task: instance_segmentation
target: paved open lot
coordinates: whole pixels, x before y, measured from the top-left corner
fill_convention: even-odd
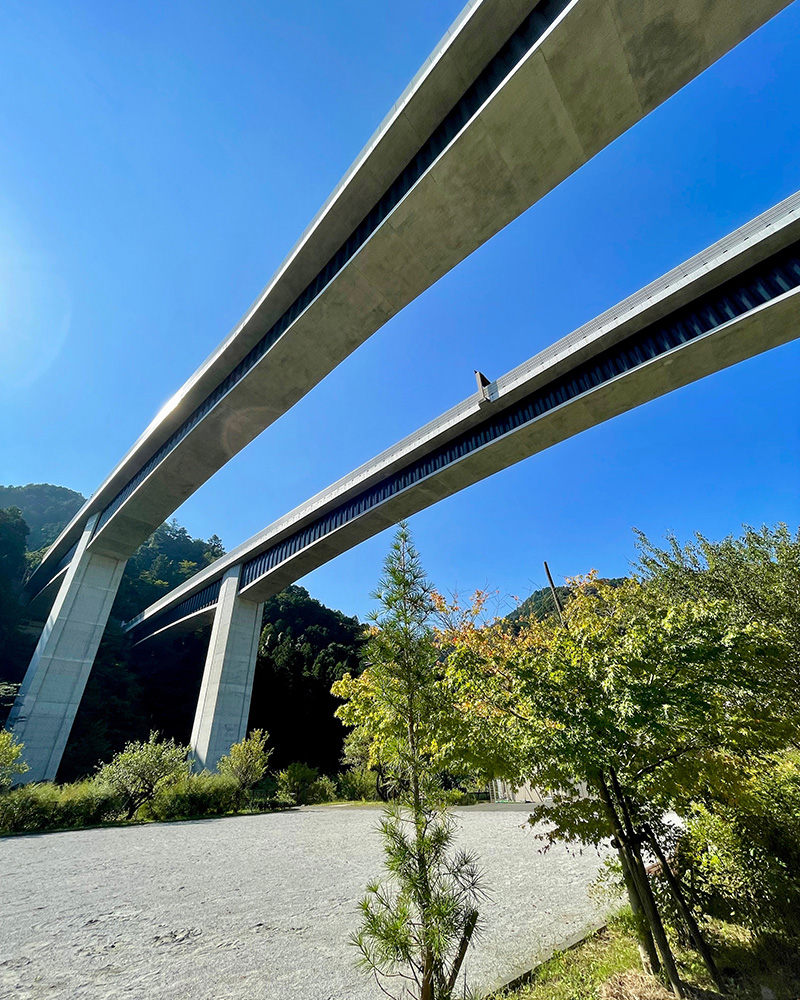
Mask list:
[[[347,940],[358,920],[355,907],[367,881],[381,872],[377,809],[330,806],[266,815],[0,839],[0,995],[18,1000],[49,997],[76,1000],[132,997],[150,1000],[322,1000],[382,997],[380,990],[353,966],[355,952]],[[464,843],[480,852],[493,896],[484,906],[484,929],[467,962],[472,986],[484,990],[528,970],[537,959],[602,921],[585,894],[601,862],[593,851],[577,854],[560,847],[543,855],[526,821],[525,806],[475,807],[455,811]]]

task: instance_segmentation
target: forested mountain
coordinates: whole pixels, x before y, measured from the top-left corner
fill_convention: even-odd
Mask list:
[[[99,759],[107,759],[129,739],[145,738],[152,727],[185,742],[189,740],[208,641],[208,633],[161,639],[132,648],[120,625],[225,552],[218,536],[205,540],[193,537],[173,519],[162,526],[130,557],[72,732],[59,776],[64,781],[91,772]],[[303,588],[294,586],[266,603],[249,727],[269,730],[275,767],[300,759],[327,772],[337,770],[342,752],[343,726],[332,716],[337,703],[330,694],[331,683],[345,672],[358,673],[362,627],[357,621],[318,603]],[[18,597],[26,566],[25,536],[39,541],[47,532],[51,542],[84,501],[80,495],[64,488],[44,484],[0,488],[0,503],[10,497],[22,510],[0,510],[0,725],[4,719],[32,653],[38,630],[26,632]],[[39,525],[38,536],[29,531],[26,513]],[[59,497],[64,504],[58,516]]]
[[[514,622],[521,619],[533,617],[542,619],[556,611],[555,604],[551,589],[547,587],[535,591],[513,611],[506,616],[507,620]],[[555,590],[562,608],[571,597],[571,589],[566,586],[556,586]],[[603,581],[613,586],[619,586],[626,578],[614,578]]]
[[[112,615],[122,621],[127,621],[169,591],[224,554],[225,549],[221,540],[216,534],[207,540],[193,537],[174,519],[159,527],[149,539],[129,558]]]
[[[52,543],[66,524],[85,502],[85,498],[79,493],[65,487],[48,484],[29,484],[25,486],[0,486],[0,509],[18,507],[30,531],[27,542],[27,547],[30,552],[34,552]]]
[[[319,603],[304,588],[294,585],[265,603],[248,729],[263,728],[269,732],[273,754],[270,765],[279,768],[299,759],[330,774],[340,768],[345,730],[333,714],[339,703],[330,693],[330,685],[346,671],[356,674],[361,670],[362,626],[359,622]],[[153,640],[135,648],[135,673],[142,688],[141,705],[149,725],[186,742],[190,736],[208,642],[208,633]],[[90,727],[86,724],[75,744],[90,738]],[[114,644],[110,631],[103,642]]]
[[[251,726],[264,726],[272,735],[275,748],[275,765],[282,766],[296,760],[304,760],[330,774],[340,767],[344,727],[333,714],[340,702],[330,694],[331,684],[348,672],[356,676],[361,670],[361,653],[365,640],[363,626],[358,620],[326,607],[311,597],[303,587],[293,585],[266,602],[255,678],[251,716]]]
[[[507,615],[506,619],[513,622],[522,619],[533,617],[541,619],[552,613],[556,610],[552,592],[549,587],[535,591],[514,610]],[[563,586],[555,587],[562,608],[570,596],[570,588]]]

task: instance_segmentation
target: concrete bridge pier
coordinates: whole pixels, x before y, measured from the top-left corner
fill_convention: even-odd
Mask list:
[[[220,758],[228,753],[232,744],[244,739],[246,735],[261,626],[263,604],[242,599],[238,593],[240,565],[229,570],[222,580],[191,738],[196,770],[214,770]]]
[[[126,560],[88,552],[87,547],[99,515],[95,515],[87,522],[40,638],[6,725],[24,745],[23,758],[30,768],[19,780],[26,782],[54,780],[121,580]]]

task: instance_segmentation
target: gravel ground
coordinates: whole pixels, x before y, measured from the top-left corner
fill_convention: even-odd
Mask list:
[[[367,881],[380,873],[379,813],[375,808],[326,806],[274,814],[0,839],[0,996],[22,1000],[47,997],[80,1000],[133,997],[151,1000],[316,1000],[379,998],[384,994],[353,965],[355,952],[347,940],[358,920],[356,906]],[[468,980],[479,992],[502,985],[603,921],[585,893],[600,863],[593,850],[576,855],[561,846],[543,854],[526,823],[527,806],[485,806],[455,810],[463,844],[480,852],[492,898],[483,907],[483,930],[467,961]]]

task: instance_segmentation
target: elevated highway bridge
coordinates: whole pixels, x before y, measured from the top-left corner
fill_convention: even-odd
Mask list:
[[[89,519],[97,516],[87,551],[123,560],[210,477],[408,303],[621,134],[786,5],[789,0],[706,0],[701,4],[675,0],[471,0],[420,70],[243,319],[166,405],[52,545],[27,585],[27,597],[46,607],[57,576],[63,575]]]
[[[8,723],[25,743],[30,781],[54,778],[128,556],[201,485],[402,308],[597,153],[781,9],[789,0],[703,0],[471,0],[409,85],[243,319],[160,412],[49,549],[25,588],[30,611],[48,619]],[[380,507],[387,519],[394,508]]]
[[[246,730],[263,602],[312,570],[387,527],[507,467],[603,421],[689,383],[800,336],[800,192],[591,321],[309,500],[181,585],[124,626],[138,643],[177,630],[195,630],[209,622],[214,622],[192,745],[200,762],[211,767]]]

